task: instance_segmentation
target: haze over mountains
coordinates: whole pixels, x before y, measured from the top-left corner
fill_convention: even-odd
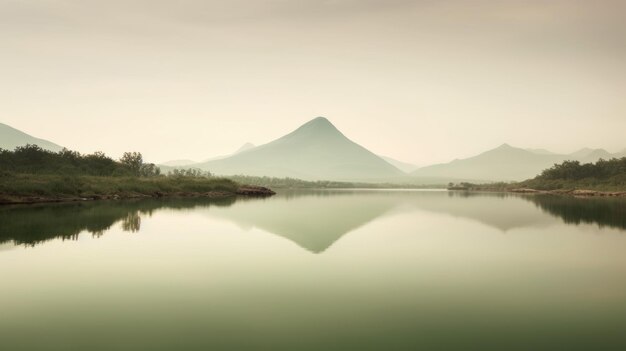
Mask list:
[[[626,149],[616,153],[611,153],[603,149],[583,148],[570,154],[559,154],[543,149],[523,149],[505,144],[475,156],[420,168],[391,158],[377,155],[347,138],[327,118],[319,117],[306,123],[289,134],[266,144],[258,146],[246,143],[231,155],[214,157],[201,162],[183,159],[162,163],[163,172],[176,168],[199,168],[220,175],[243,175],[297,178],[307,180],[320,180],[398,182],[418,184],[444,184],[451,181],[472,181],[477,182],[500,181],[519,181],[535,177],[545,169],[565,160],[577,160],[582,163],[595,162],[601,158],[605,159],[626,157]],[[52,142],[31,136],[7,125],[0,123],[0,148],[11,150],[18,146],[34,144],[51,151],[60,151],[62,147]]]

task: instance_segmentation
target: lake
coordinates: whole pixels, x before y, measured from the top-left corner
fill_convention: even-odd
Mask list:
[[[0,350],[504,350],[626,350],[626,200],[602,198],[581,199],[556,196],[397,190],[331,190],[323,191],[285,191],[266,199],[162,199],[0,207]]]

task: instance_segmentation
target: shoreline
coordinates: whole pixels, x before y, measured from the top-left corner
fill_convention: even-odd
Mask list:
[[[544,194],[561,195],[565,195],[579,197],[626,197],[626,191],[604,191],[584,189],[557,190],[540,190],[529,188],[517,188],[513,189],[507,190],[507,192],[515,193],[530,194]]]
[[[7,205],[58,203],[83,202],[89,201],[112,200],[124,200],[158,198],[195,198],[222,199],[232,197],[256,197],[261,198],[273,196],[277,193],[270,188],[259,186],[252,186],[246,185],[240,187],[235,191],[223,191],[191,192],[185,191],[165,192],[157,191],[150,193],[143,193],[135,192],[82,196],[66,196],[62,195],[52,196],[20,195],[16,195],[0,194],[0,206]],[[481,192],[527,194],[572,196],[584,198],[595,197],[626,197],[626,191],[604,191],[584,189],[552,190],[541,190],[530,188],[496,189],[497,188],[463,188],[456,187],[448,188],[447,191],[464,192]],[[349,188],[345,190],[358,190],[353,188]],[[376,188],[380,190],[387,188]],[[432,189],[435,190],[445,190],[443,189]],[[388,189],[399,190],[394,188]]]
[[[626,197],[626,191],[604,191],[584,189],[573,189],[539,190],[531,188],[496,189],[491,188],[469,188],[465,189],[455,188],[449,188],[448,191],[457,191],[480,192],[497,192],[504,193],[527,194],[539,194],[558,195],[578,197]]]
[[[157,191],[150,194],[134,192],[118,194],[93,195],[85,196],[65,196],[61,195],[55,196],[12,195],[4,194],[0,194],[0,206],[5,205],[10,205],[52,203],[84,202],[89,201],[112,200],[125,200],[155,198],[200,198],[221,199],[231,197],[256,197],[260,198],[272,196],[276,194],[274,191],[268,188],[259,186],[241,186],[235,192],[225,191],[191,192],[178,191],[176,192],[165,192]]]

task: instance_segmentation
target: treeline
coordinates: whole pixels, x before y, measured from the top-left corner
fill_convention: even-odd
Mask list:
[[[479,184],[467,182],[454,183],[450,182],[447,187],[448,190],[458,190],[481,191],[505,191],[512,188],[519,187],[518,183],[510,182],[495,182],[483,184]]]
[[[607,179],[617,176],[626,174],[626,157],[624,157],[619,159],[615,158],[608,160],[601,159],[594,163],[590,163],[582,164],[578,161],[565,161],[560,164],[556,164],[552,167],[543,171],[540,175],[534,178],[540,180],[579,180],[588,178]]]
[[[213,176],[211,172],[202,170],[197,168],[180,169],[176,168],[168,172],[167,175],[172,177],[183,178],[187,177],[196,178],[209,178]]]
[[[294,178],[282,178],[262,176],[253,176],[238,175],[225,177],[239,183],[258,186],[262,186],[277,189],[354,189],[358,188],[375,189],[393,188],[397,189],[402,188],[423,188],[424,186],[412,184],[388,183],[375,183],[357,182],[335,181],[310,181]]]
[[[543,171],[541,174],[534,178],[520,183],[518,187],[530,188],[540,190],[554,190],[581,189],[611,191],[626,191],[626,157],[623,158],[606,160],[601,159],[595,163],[590,163],[582,164],[578,161],[565,161],[560,164],[556,164],[552,167]]]
[[[239,175],[235,176],[228,176],[227,178],[239,183],[274,188],[331,188],[354,187],[353,183],[344,182],[322,181],[309,181],[293,178],[281,178],[262,176],[264,177],[252,176]]]
[[[92,154],[84,154],[66,149],[56,152],[45,150],[36,145],[19,146],[12,151],[0,149],[0,171],[23,174],[46,174],[69,175],[112,176],[154,177],[161,174],[160,169],[154,164],[144,162],[141,152],[126,152],[120,160],[115,160],[100,152],[96,152]]]

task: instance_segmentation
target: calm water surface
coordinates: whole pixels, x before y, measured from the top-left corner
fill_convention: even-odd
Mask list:
[[[0,207],[0,350],[489,350],[626,350],[626,201],[618,199],[580,199],[551,196],[526,196],[450,193],[443,191],[301,191],[282,193],[270,199],[209,200],[185,199]]]

